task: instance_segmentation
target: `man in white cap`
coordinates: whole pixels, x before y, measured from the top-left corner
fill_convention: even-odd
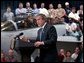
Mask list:
[[[69,3],[67,2],[65,2],[65,9],[67,16],[71,11],[71,10],[69,6]]]
[[[68,15],[71,11],[71,8],[69,6],[69,2],[65,2],[65,9],[66,13],[65,22],[68,23],[69,23]]]
[[[69,3],[67,2],[65,2],[65,5],[69,5]]]

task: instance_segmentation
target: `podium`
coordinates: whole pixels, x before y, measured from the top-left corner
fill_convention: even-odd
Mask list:
[[[30,62],[31,60],[31,55],[34,51],[35,50],[34,43],[32,42],[22,42],[18,39],[14,41],[11,45],[11,46],[15,51],[21,55],[21,61],[24,62]]]

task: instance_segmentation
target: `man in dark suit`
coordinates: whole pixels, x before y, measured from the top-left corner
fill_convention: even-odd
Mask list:
[[[36,19],[37,24],[40,28],[38,31],[37,39],[35,40],[34,47],[41,49],[40,50],[40,62],[57,62],[58,60],[57,47],[56,49],[57,35],[56,30],[54,26],[47,24],[46,20],[46,16],[42,14],[38,14],[40,15],[37,15],[35,19]],[[25,37],[24,36],[21,40],[24,42],[30,41],[31,42],[33,41],[29,40]]]

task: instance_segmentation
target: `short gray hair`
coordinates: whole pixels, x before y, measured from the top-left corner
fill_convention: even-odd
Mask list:
[[[35,17],[40,16],[41,16],[43,20],[47,21],[46,20],[46,16],[43,14],[39,14]]]

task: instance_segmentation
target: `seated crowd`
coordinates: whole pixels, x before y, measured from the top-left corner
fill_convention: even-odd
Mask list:
[[[83,62],[83,41],[82,44],[76,47],[75,46],[74,52],[72,52],[69,50],[64,51],[66,50],[64,49],[63,48],[58,51],[58,56],[59,60],[58,58],[59,62]],[[1,62],[21,62],[21,60],[17,58],[19,57],[17,56],[16,56],[13,49],[9,49],[8,54],[5,54],[2,50],[1,53]]]
[[[14,14],[11,10],[11,8],[9,7],[7,7],[7,11],[3,14],[3,21],[8,21],[13,20],[11,21],[17,22],[18,29],[23,28],[30,28],[37,27],[36,20],[35,21],[35,16],[39,14],[44,14],[47,18],[47,22],[52,25],[61,24],[65,24],[66,26],[66,35],[71,36],[73,36],[77,38],[77,40],[80,40],[81,35],[82,37],[83,29],[83,4],[80,5],[78,10],[77,8],[76,10],[76,7],[72,7],[71,9],[69,2],[65,2],[65,8],[62,7],[62,4],[59,3],[57,6],[56,10],[51,2],[51,4],[49,4],[49,9],[46,9],[45,7],[45,3],[41,3],[41,8],[38,8],[36,3],[33,4],[33,8],[31,8],[30,2],[27,2],[26,4],[26,8],[23,7],[23,3],[20,2],[18,8],[15,9],[15,16]],[[19,22],[20,20],[20,24]]]

